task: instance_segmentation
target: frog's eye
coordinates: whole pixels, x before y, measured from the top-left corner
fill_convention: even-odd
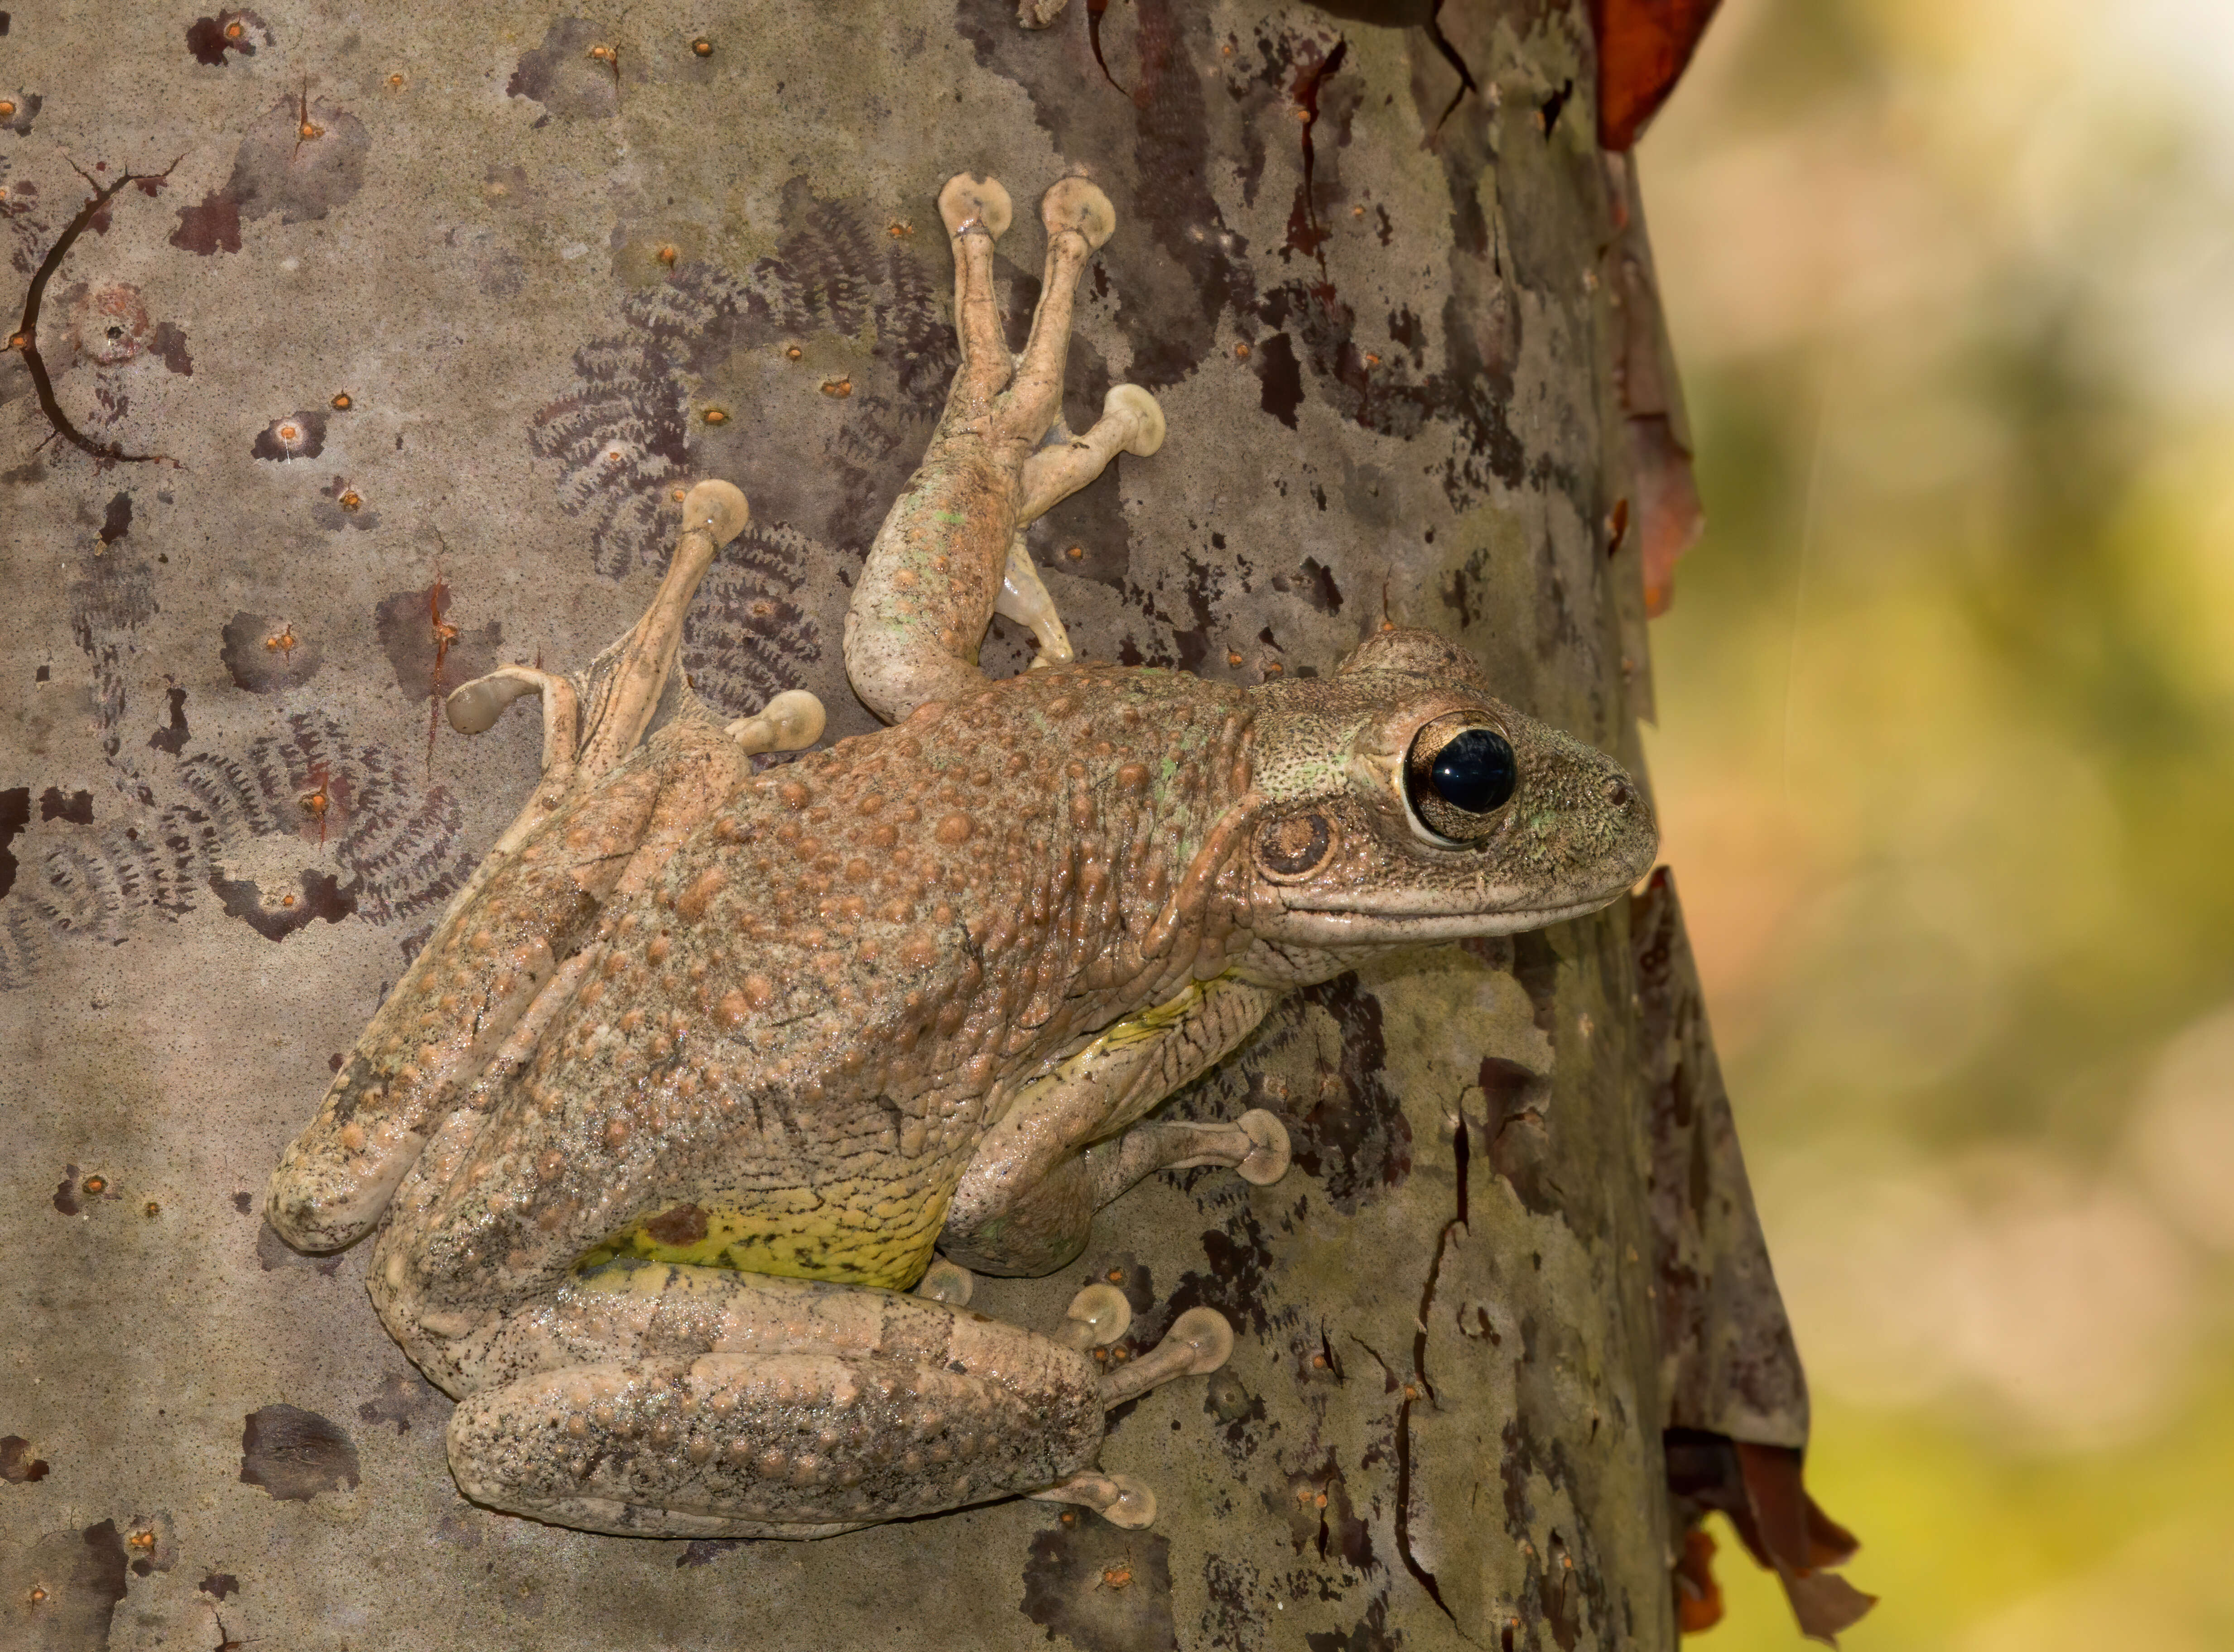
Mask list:
[[[1519,780],[1517,761],[1511,745],[1499,731],[1476,720],[1476,715],[1461,713],[1439,718],[1419,731],[1407,754],[1404,776],[1407,800],[1421,823],[1442,839],[1460,843],[1479,842],[1496,829],[1500,811],[1514,794]]]

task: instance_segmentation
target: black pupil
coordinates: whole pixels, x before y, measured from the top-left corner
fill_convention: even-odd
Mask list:
[[[1459,732],[1434,754],[1430,779],[1435,793],[1453,807],[1473,813],[1486,813],[1504,805],[1512,796],[1517,785],[1517,764],[1512,748],[1498,733],[1486,728],[1470,728]]]

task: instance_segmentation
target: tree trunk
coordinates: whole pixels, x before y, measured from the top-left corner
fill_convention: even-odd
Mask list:
[[[1631,175],[1597,144],[1591,25],[1581,4],[1245,6],[1086,0],[1025,29],[1009,0],[685,8],[655,0],[572,20],[506,4],[187,19],[92,3],[16,19],[2,212],[39,313],[0,377],[0,489],[16,622],[0,735],[0,1010],[10,1032],[6,1310],[12,1337],[0,1569],[31,1645],[274,1644],[299,1648],[672,1645],[1325,1649],[1668,1647],[1676,1634],[1664,1427],[1796,1449],[1805,1404],[1723,1113],[1692,1107],[1704,1037],[1669,897],[1643,897],[1643,976],[1626,905],[1533,937],[1413,952],[1294,998],[1175,1110],[1286,1118],[1297,1167],[1269,1189],[1211,1170],[1162,1175],[1106,1211],[1080,1265],[1046,1281],[983,1281],[977,1308],[1045,1326],[1087,1277],[1120,1282],[1143,1348],[1186,1306],[1217,1306],[1241,1335],[1225,1372],[1155,1391],[1115,1423],[1102,1462],[1150,1482],[1162,1512],[1146,1532],[1022,1501],[799,1545],[634,1541],[545,1527],[463,1503],[442,1459],[443,1401],[387,1340],[360,1288],[364,1257],[298,1257],[260,1224],[259,1190],[359,1028],[532,780],[532,716],[467,743],[436,723],[440,694],[506,658],[576,669],[642,611],[687,481],[734,480],[754,511],[699,595],[683,656],[698,693],[739,715],[786,686],[814,689],[840,735],[873,726],[845,687],[839,628],[867,542],[922,451],[955,360],[937,187],[963,167],[1000,175],[1022,204],[1073,167],[1101,182],[1120,217],[1081,304],[1068,417],[1081,429],[1118,379],[1156,392],[1172,435],[1047,516],[1031,545],[1081,654],[1246,680],[1320,672],[1386,622],[1439,628],[1478,652],[1506,698],[1638,765],[1647,555],[1657,588],[1696,518]],[[1029,226],[1000,264],[1014,326],[1037,292]],[[983,657],[995,676],[1029,659],[1029,634],[998,621]]]

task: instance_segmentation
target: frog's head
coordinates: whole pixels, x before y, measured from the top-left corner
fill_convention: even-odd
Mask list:
[[[1639,786],[1610,757],[1493,698],[1473,661],[1449,642],[1425,630],[1382,631],[1348,656],[1333,677],[1267,686],[1261,693],[1251,756],[1252,787],[1268,800],[1253,822],[1247,856],[1251,881],[1250,929],[1274,946],[1323,951],[1524,931],[1604,907],[1650,868],[1657,846],[1656,824]]]

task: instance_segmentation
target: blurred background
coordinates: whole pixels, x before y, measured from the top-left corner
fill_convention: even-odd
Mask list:
[[[2234,1649],[2234,10],[2221,0],[1727,0],[1688,75],[1638,149],[1660,278],[1689,399],[1709,525],[1653,633],[1661,722],[1649,756],[1754,1179],[1817,1402],[1810,1489],[1865,1545],[1846,1575],[1885,1600],[1844,1644],[1904,1652]],[[1800,1644],[1775,1587],[1718,1531],[1728,1617],[1700,1644],[1728,1652]]]

